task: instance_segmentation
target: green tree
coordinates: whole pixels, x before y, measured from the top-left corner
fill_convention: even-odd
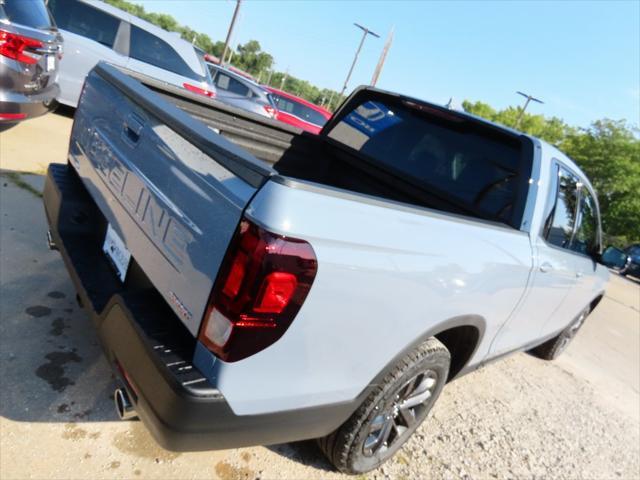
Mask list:
[[[597,191],[601,209],[603,229],[609,237],[618,237],[620,242],[640,240],[640,162],[640,142],[638,132],[627,127],[624,121],[615,121],[607,119],[596,121],[588,129],[578,129],[569,126],[557,117],[546,118],[542,115],[535,115],[524,112],[518,126],[519,108],[509,107],[499,111],[485,103],[464,101],[463,108],[468,112],[512,128],[517,126],[519,130],[531,134],[559,147],[585,171]]]
[[[603,120],[594,121],[588,129],[572,131],[561,144],[561,148],[586,172],[597,191],[602,215],[603,229],[608,235],[625,237],[628,241],[640,239],[640,141],[623,121]]]
[[[253,75],[257,75],[262,72],[270,69],[273,64],[273,57],[269,54],[261,51],[261,48],[259,42],[255,40],[251,40],[243,45],[238,45],[237,51],[234,55],[235,61],[232,62],[240,68]]]

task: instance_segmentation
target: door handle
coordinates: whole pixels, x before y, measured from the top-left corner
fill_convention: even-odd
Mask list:
[[[129,114],[126,118],[123,125],[123,137],[131,144],[136,144],[139,140],[144,126],[143,122],[139,119],[133,114]]]
[[[553,269],[553,267],[549,262],[545,262],[541,264],[539,268],[541,272],[545,273]]]
[[[583,276],[583,272],[579,271],[577,273],[576,271],[576,276],[577,278],[581,278]]]

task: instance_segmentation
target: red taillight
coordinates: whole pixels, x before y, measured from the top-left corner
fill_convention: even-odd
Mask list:
[[[45,45],[41,41],[1,30],[0,31],[0,55],[10,58],[22,63],[31,64],[35,64],[40,60],[40,55],[27,50],[32,49],[41,48]]]
[[[194,93],[209,97],[209,98],[213,98],[216,96],[216,92],[209,90],[193,85],[184,82],[183,87],[186,89]]]
[[[277,341],[285,332],[295,317],[309,292],[317,271],[317,261],[311,245],[305,241],[271,233],[244,219],[232,241],[213,289],[200,333],[199,338],[212,352],[225,361],[236,361],[257,353]]]
[[[25,119],[27,115],[25,114],[27,113],[0,113],[0,121],[5,120],[18,120]]]
[[[268,105],[264,105],[263,107],[264,109],[271,118],[274,118],[276,114],[276,109],[273,107]]]

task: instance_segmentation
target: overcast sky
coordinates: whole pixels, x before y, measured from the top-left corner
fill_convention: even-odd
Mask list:
[[[350,1],[270,1],[244,0],[232,41],[234,46],[252,39],[258,40],[263,49],[274,56],[277,70],[288,70],[294,75],[320,86],[340,91],[362,33],[352,22],[359,22],[381,35],[380,39],[368,37],[347,90],[369,82],[389,30],[395,24],[395,38],[378,87],[445,104],[451,96],[456,100],[481,100],[499,109],[520,102],[515,90],[522,90],[544,100],[544,105],[531,104],[529,111],[562,118],[572,125],[585,126],[599,118],[625,119],[636,125],[640,124],[640,1],[584,1],[548,2],[508,1],[493,2],[473,1],[422,2]],[[209,35],[214,40],[224,40],[235,4],[233,0],[137,0],[146,10],[171,14],[181,23]]]

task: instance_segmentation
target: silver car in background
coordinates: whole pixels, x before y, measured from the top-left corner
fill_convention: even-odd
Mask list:
[[[207,63],[210,73],[217,91],[217,100],[223,103],[270,118],[274,118],[276,113],[276,109],[270,94],[266,89],[259,84],[218,65],[208,62]]]
[[[58,102],[76,108],[86,76],[99,61],[105,61],[118,67],[148,76],[210,98],[215,97],[216,93],[202,54],[196,51],[193,45],[183,39],[176,33],[168,32],[131,14],[102,2],[91,0],[49,0],[48,5],[64,38],[66,55],[61,65],[59,82],[61,91],[58,97]]]
[[[50,14],[43,0],[0,0],[0,123],[5,124],[39,116],[48,112],[53,106],[59,89],[56,83],[59,62],[62,51],[61,46],[62,39]]]

